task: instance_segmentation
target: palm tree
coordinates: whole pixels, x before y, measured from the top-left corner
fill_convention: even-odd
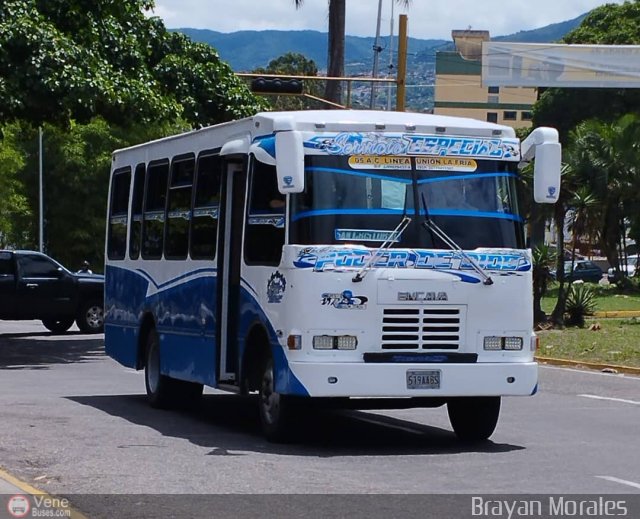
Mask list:
[[[346,0],[328,0],[329,13],[327,77],[344,77],[345,32],[346,4]],[[342,100],[342,86],[340,81],[327,81],[325,92],[325,98],[334,103],[341,104]],[[407,8],[411,5],[411,0],[394,0],[399,4]],[[296,8],[300,8],[305,0],[294,0]]]
[[[629,114],[613,122],[605,122],[591,120],[580,123],[571,134],[571,161],[575,169],[579,171],[583,182],[601,202],[599,219],[600,223],[599,235],[601,248],[611,265],[618,268],[619,262],[619,251],[624,253],[624,234],[623,230],[625,219],[638,222],[638,217],[634,210],[637,199],[637,190],[640,183],[640,118],[635,115]]]

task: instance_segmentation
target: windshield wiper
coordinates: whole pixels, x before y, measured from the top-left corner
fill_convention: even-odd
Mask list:
[[[393,243],[399,240],[403,232],[412,220],[405,214],[402,220],[389,236],[369,259],[366,263],[355,275],[352,279],[353,282],[361,282],[375,261],[380,257],[381,253],[390,248]]]
[[[483,280],[483,285],[493,285],[493,280],[492,279],[473,258],[472,258],[450,237],[431,219],[427,206],[424,193],[421,193],[421,200],[425,215],[425,220],[421,223],[428,231],[437,236],[448,246],[453,250],[457,252],[472,266],[475,271],[479,273]]]

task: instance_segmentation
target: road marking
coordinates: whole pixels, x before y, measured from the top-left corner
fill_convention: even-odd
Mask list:
[[[610,397],[606,397],[594,395],[584,394],[580,394],[577,396],[581,397],[594,399],[601,400],[605,400],[618,402],[631,404],[636,405],[640,405],[640,401],[636,401],[624,399]]]
[[[621,373],[605,373],[591,370],[579,369],[567,367],[544,365],[539,364],[539,369],[557,370],[568,371],[588,375],[604,377],[614,377],[619,380],[629,380],[637,382],[640,382],[640,377],[636,375],[633,375]]]
[[[640,489],[640,483],[637,483],[630,481],[625,480],[610,476],[596,476],[594,477],[614,482],[633,487],[634,488]]]

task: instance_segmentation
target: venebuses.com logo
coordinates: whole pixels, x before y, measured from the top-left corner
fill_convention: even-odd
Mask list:
[[[28,498],[23,495],[13,495],[8,501],[7,505],[7,509],[9,513],[12,517],[18,518],[22,518],[27,516],[30,511],[31,507]]]

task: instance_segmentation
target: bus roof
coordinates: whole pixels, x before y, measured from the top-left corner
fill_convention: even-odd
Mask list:
[[[273,126],[272,131],[286,130],[317,131],[324,129],[329,131],[342,130],[348,127],[354,131],[380,131],[399,132],[414,131],[418,133],[441,133],[449,135],[472,135],[495,136],[515,138],[515,131],[510,127],[473,119],[420,113],[387,111],[355,110],[309,110],[307,111],[277,112],[267,112],[256,114],[253,119]]]
[[[187,140],[201,149],[220,148],[234,139],[240,143],[238,149],[248,147],[253,138],[272,134],[279,131],[295,130],[313,132],[390,132],[397,133],[414,132],[418,134],[435,134],[474,137],[515,138],[515,131],[510,127],[473,119],[407,112],[360,110],[310,110],[306,111],[274,112],[263,112],[250,117],[199,129],[114,151],[114,166],[118,167],[120,161],[116,157],[124,159],[123,155],[136,160],[152,159],[157,156],[161,149],[168,146],[178,148]]]

